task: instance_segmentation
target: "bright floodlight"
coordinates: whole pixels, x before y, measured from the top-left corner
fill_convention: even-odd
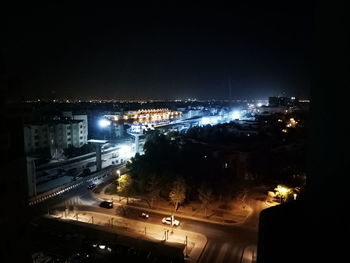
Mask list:
[[[261,107],[262,105],[262,103],[257,103],[257,107]]]
[[[231,114],[232,119],[237,120],[235,119],[240,119],[240,112],[239,111],[236,111],[232,112],[232,116]]]
[[[99,126],[103,128],[104,127],[106,127],[110,125],[111,123],[109,120],[103,119],[99,121]]]
[[[211,123],[210,118],[208,117],[202,117],[200,122],[202,126],[203,125],[207,125]]]
[[[131,146],[127,145],[121,145],[119,148],[119,153],[121,157],[121,158],[125,159],[130,158],[133,156],[133,151]]]

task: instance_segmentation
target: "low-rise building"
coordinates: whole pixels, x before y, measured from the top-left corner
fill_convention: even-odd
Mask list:
[[[29,123],[25,124],[24,129],[24,139],[25,143],[26,153],[29,154],[35,153],[44,150],[50,150],[51,155],[57,150],[62,150],[71,147],[81,148],[85,144],[87,144],[88,135],[87,126],[87,120],[86,115],[77,115],[73,119],[67,120],[53,120],[49,122],[43,123],[38,122],[36,123]]]

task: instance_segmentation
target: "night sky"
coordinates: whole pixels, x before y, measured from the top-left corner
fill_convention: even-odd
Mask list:
[[[48,99],[87,99],[96,98],[107,99],[111,98],[120,99],[183,99],[187,98],[208,99],[227,99],[231,95],[232,99],[251,99],[283,94],[309,98],[311,64],[312,26],[312,9],[305,5],[289,6],[292,3],[268,5],[264,3],[260,5],[233,6],[221,9],[209,8],[135,8],[131,9],[91,6],[75,10],[65,7],[53,5],[38,8],[30,7],[22,12],[9,12],[7,20],[7,35],[1,51],[12,93],[27,99],[43,98]]]

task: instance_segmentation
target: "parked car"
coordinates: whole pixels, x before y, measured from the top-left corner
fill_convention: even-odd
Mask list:
[[[111,201],[103,201],[100,203],[100,207],[107,208],[113,208],[113,202]]]
[[[82,175],[83,177],[88,176],[91,172],[92,171],[88,168],[85,168],[82,173]]]
[[[174,226],[179,226],[180,222],[179,221],[175,219],[174,218],[173,222],[171,217],[165,217],[162,219],[162,223],[164,224],[168,224],[170,225],[172,224]]]
[[[149,214],[142,212],[140,215],[140,217],[148,219],[149,218]]]

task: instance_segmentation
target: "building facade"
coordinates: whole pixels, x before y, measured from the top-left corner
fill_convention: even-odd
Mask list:
[[[56,151],[66,149],[70,147],[80,148],[85,144],[87,144],[88,136],[87,118],[86,115],[74,115],[73,119],[67,120],[54,120],[48,123],[31,123],[25,124],[24,129],[24,137],[26,152],[27,154],[36,153],[45,150],[50,150],[51,156]]]

